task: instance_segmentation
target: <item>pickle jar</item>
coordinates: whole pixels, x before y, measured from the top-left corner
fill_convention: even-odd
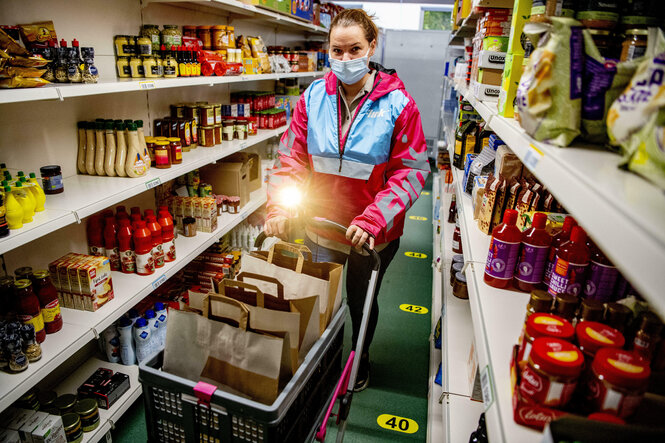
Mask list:
[[[179,29],[177,25],[164,25],[164,28],[161,32],[161,42],[166,48],[170,48],[173,46],[178,47],[182,45],[182,34]]]
[[[160,49],[160,32],[158,26],[153,24],[147,24],[142,26],[141,31],[141,36],[149,38],[151,42],[152,52],[154,54],[158,53]]]

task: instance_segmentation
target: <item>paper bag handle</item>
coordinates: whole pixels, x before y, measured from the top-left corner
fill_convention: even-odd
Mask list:
[[[242,288],[252,292],[256,292],[256,307],[265,307],[265,297],[263,292],[257,287],[253,285],[240,281],[233,280],[229,279],[223,279],[219,284],[219,290],[222,296],[226,294],[224,290],[226,287],[231,287]]]
[[[240,272],[236,277],[236,281],[244,282],[244,278],[255,280],[259,280],[274,284],[277,288],[276,293],[276,298],[280,300],[284,300],[284,287],[282,283],[277,279],[273,277],[266,276],[254,273],[244,272]]]
[[[240,319],[237,319],[229,317],[221,317],[238,323],[238,329],[247,330],[248,324],[248,312],[244,304],[232,298],[221,295],[210,293],[205,298],[203,302],[203,311],[202,316],[209,319],[212,312],[211,305],[212,300],[237,306],[243,314]]]
[[[277,242],[270,248],[267,260],[269,264],[273,264],[274,255],[276,251],[283,251],[292,253],[297,256],[297,262],[295,271],[298,273],[302,273],[303,266],[306,259],[311,262],[312,260],[312,255],[310,250],[306,246],[300,245],[296,245],[284,242]],[[307,258],[305,258],[305,254],[307,254]]]

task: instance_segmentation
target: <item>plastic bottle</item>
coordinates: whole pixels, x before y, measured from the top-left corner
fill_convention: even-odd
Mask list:
[[[543,213],[536,213],[533,218],[532,227],[522,233],[522,240],[520,258],[517,265],[515,274],[514,283],[515,288],[525,292],[530,292],[541,286],[543,278],[547,257],[551,245],[552,239],[545,228],[547,220],[547,216]]]
[[[102,217],[96,213],[95,215],[91,216],[88,222],[86,232],[87,230],[87,237],[89,248],[89,254],[95,256],[102,256],[105,254],[104,249],[104,227]]]
[[[35,211],[40,212],[44,210],[45,206],[46,196],[41,186],[40,181],[36,178],[36,174],[34,172],[30,172],[28,181],[34,185],[35,196],[37,201],[36,202],[36,206]]]
[[[0,189],[0,238],[5,237],[9,235],[9,228],[6,216],[7,209],[6,208],[6,200],[7,198],[4,189]],[[2,310],[8,308],[5,306],[0,308],[0,313]]]
[[[135,352],[138,363],[142,362],[150,355],[152,350],[150,344],[151,331],[147,321],[145,318],[138,318],[133,327],[133,333],[135,344]]]
[[[134,321],[127,317],[123,316],[119,321],[117,328],[119,334],[120,344],[120,356],[122,364],[127,365],[132,365],[136,364],[136,356],[133,336],[132,332]]]
[[[124,218],[119,221],[118,242],[121,264],[121,272],[129,274],[132,274],[136,272],[136,261],[132,243],[133,231],[130,224],[130,219]]]
[[[20,181],[15,183],[15,186],[11,188],[12,193],[18,202],[21,206],[23,211],[23,217],[22,222],[25,224],[33,221],[35,202],[31,195],[29,197],[27,190],[23,186]]]
[[[106,146],[105,139],[105,125],[103,120],[99,121],[99,120],[95,122],[95,142],[96,146],[95,153],[95,171],[97,175],[104,176],[105,174],[105,167],[104,169],[105,159]]]
[[[23,209],[21,205],[12,192],[10,186],[4,186],[5,200],[5,215],[9,229],[20,229],[23,225]]]
[[[116,138],[114,130],[114,125],[113,121],[106,121],[104,127],[105,125],[105,143],[106,147],[104,161],[104,171],[106,175],[112,177],[116,176],[115,165],[117,147],[116,144]]]
[[[77,124],[78,132],[78,142],[77,165],[77,169],[78,173],[83,174],[87,174],[86,165],[86,130],[87,122],[83,121],[79,121]]]
[[[503,223],[495,227],[492,232],[492,236],[485,268],[484,281],[489,285],[498,288],[507,288],[511,284],[519,256],[519,252],[522,234],[516,224],[518,212],[512,209],[508,209],[504,212]]]
[[[41,201],[41,197],[38,191],[36,190],[37,186],[34,184],[28,181],[27,177],[22,176],[20,180],[21,184],[26,190],[29,198],[34,205],[34,212],[41,212],[45,209]],[[41,207],[39,206],[41,202]],[[44,200],[45,203],[45,197]]]
[[[157,317],[154,310],[149,309],[145,313],[145,319],[147,320],[150,327],[151,334],[150,340],[151,354],[157,352],[161,350],[159,343],[160,338],[159,336],[160,332],[159,330],[161,326]]]
[[[136,272],[140,275],[150,275],[154,273],[155,265],[152,255],[152,236],[150,231],[146,226],[146,222],[142,220],[136,222],[136,228],[133,233],[134,249],[136,257]]]
[[[118,176],[122,177],[126,177],[125,166],[127,155],[127,141],[125,133],[125,126],[123,122],[119,120],[115,120],[114,123],[116,142],[115,170]]]
[[[131,221],[131,225],[133,230],[135,230],[137,227],[137,222],[142,221],[141,215],[139,214],[132,214],[130,215]]]
[[[129,219],[129,215],[126,210],[126,207],[122,205],[116,207],[116,220],[119,222],[122,218]]]
[[[561,245],[569,240],[572,229],[577,224],[574,218],[570,216],[566,216],[564,223],[561,231],[560,231],[552,237],[552,241],[548,256],[543,279],[543,284],[547,287],[549,284],[554,266],[557,252]]]
[[[161,226],[154,215],[146,215],[146,224],[151,233],[153,245],[152,253],[154,262],[155,264],[155,268],[160,268],[164,266],[165,259],[164,252],[162,244],[163,243]]]
[[[160,349],[164,348],[165,344],[167,329],[168,313],[166,308],[164,304],[160,302],[156,302],[154,307],[157,318],[159,322],[159,332],[158,336],[159,338],[158,342]]]
[[[143,128],[143,120],[137,120],[133,123],[135,123],[137,127],[137,131],[141,152],[141,156],[146,167],[146,171],[150,169],[151,165],[151,158],[148,150]]]
[[[142,176],[148,171],[142,155],[142,149],[140,145],[136,124],[130,123],[128,130],[128,138],[127,159],[125,165],[125,173],[130,177],[134,178]]]
[[[91,175],[95,175],[96,171],[95,166],[95,154],[96,150],[95,131],[95,122],[87,122],[86,127],[86,170],[87,174]]]
[[[577,296],[581,295],[584,288],[585,276],[589,263],[590,257],[590,253],[586,243],[587,236],[585,231],[580,226],[574,226],[571,232],[570,240],[562,245],[558,250],[556,260],[551,279],[549,284],[548,291],[553,297],[560,293],[565,293]]]
[[[175,261],[176,257],[174,230],[174,226],[172,218],[167,210],[160,208],[158,221],[162,229],[162,241],[163,243],[162,250],[164,254],[164,258],[165,262],[171,262]]]
[[[120,263],[120,258],[117,233],[118,233],[118,225],[114,216],[105,217],[104,236],[104,255],[108,257],[110,262],[111,271],[120,271],[121,268]]]
[[[595,300],[605,303],[613,300],[615,287],[619,276],[619,272],[609,260],[595,244],[589,240],[586,244],[590,251],[590,263],[589,274],[584,289],[584,298]]]
[[[120,341],[117,334],[115,327],[112,325],[105,329],[102,335],[103,339],[104,347],[108,361],[112,363],[120,363]]]

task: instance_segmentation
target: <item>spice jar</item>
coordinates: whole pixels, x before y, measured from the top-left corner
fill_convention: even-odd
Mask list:
[[[213,126],[214,141],[215,145],[221,144],[222,140],[222,126],[221,124],[217,124]]]
[[[182,148],[181,143],[179,138],[172,137],[174,138],[168,138],[167,140],[169,144],[170,158],[172,164],[182,164]]]
[[[454,287],[455,277],[458,272],[462,272],[464,265],[463,263],[452,263],[450,275],[450,285]]]
[[[133,42],[130,38],[130,36],[124,35],[119,35],[114,38],[114,43],[116,51],[116,55],[119,57],[129,57],[134,55],[134,47]]]
[[[185,237],[194,237],[196,234],[196,219],[193,217],[184,217],[182,221],[183,225],[183,233]]]
[[[117,72],[117,76],[120,78],[131,78],[131,70],[129,64],[129,57],[118,57],[116,62]]]
[[[648,35],[649,31],[646,29],[630,29],[625,32],[625,38],[622,44],[622,49],[620,59],[620,61],[629,61],[643,56],[646,52],[648,41]]]
[[[209,104],[199,105],[199,121],[201,126],[213,126],[215,123],[214,106]]]
[[[230,141],[234,139],[235,131],[235,120],[229,119],[225,119],[222,123],[222,129],[223,135],[222,137],[224,141]]]
[[[155,143],[154,155],[155,163],[155,167],[158,169],[166,169],[171,167],[170,156],[169,141],[157,140]]]
[[[197,36],[199,40],[201,40],[204,50],[212,50],[212,39],[211,32],[212,26],[197,26]]]
[[[99,426],[100,420],[97,402],[95,399],[87,398],[79,401],[75,408],[75,412],[79,415],[83,432],[91,432]]]
[[[558,408],[566,405],[574,393],[583,365],[584,359],[582,354],[576,346],[564,340],[543,337],[535,340],[526,365],[523,370],[519,390],[521,396],[528,400],[544,406]]]
[[[34,289],[39,300],[46,333],[49,334],[57,332],[62,329],[63,324],[57,292],[57,291],[51,280],[49,271],[45,270],[39,270],[34,272]]]
[[[585,0],[577,9],[576,17],[586,28],[609,29],[614,29],[618,22],[619,18],[619,2],[607,0]]]
[[[214,105],[213,103],[214,124],[222,124],[222,107],[220,103],[215,103]]]
[[[201,126],[199,132],[199,145],[206,147],[212,147],[215,145],[214,132],[214,126]]]
[[[238,119],[237,121],[236,119],[234,134],[235,132],[235,138],[239,139],[240,140],[246,140],[248,136],[248,126],[247,122],[243,119]]]
[[[544,337],[555,338],[571,342],[575,331],[573,327],[569,322],[562,318],[551,314],[543,313],[537,313],[532,315],[527,319],[525,332],[518,351],[518,361],[522,362],[527,361],[532,348],[533,343],[536,338]]]
[[[598,350],[605,347],[612,348],[622,348],[625,343],[625,338],[621,332],[604,324],[592,321],[585,321],[579,323],[576,327],[576,336],[578,345],[584,355],[587,366],[591,364]]]
[[[211,28],[211,39],[212,49],[216,51],[222,51],[227,49],[228,43],[227,27],[222,25],[216,25]]]
[[[455,280],[453,286],[453,295],[458,298],[463,299],[468,299],[468,294],[467,283],[465,275],[461,272],[457,272],[455,275]]]
[[[647,387],[651,370],[647,361],[632,352],[613,348],[603,348],[598,351],[591,366],[591,372],[586,389],[585,398],[594,406],[594,411],[612,413],[622,418],[626,418],[632,415],[641,402]]]
[[[80,443],[83,438],[83,432],[81,426],[81,421],[79,415],[75,413],[67,413],[62,416],[63,427],[66,435],[67,443]]]
[[[42,180],[42,187],[44,192],[49,195],[58,194],[64,192],[64,186],[63,182],[62,177],[61,167],[57,165],[49,165],[40,168],[40,173]]]
[[[60,416],[69,413],[75,412],[74,409],[76,405],[77,401],[76,395],[72,394],[63,394],[58,397],[54,402],[54,406],[56,406],[60,412]]]
[[[21,279],[15,282],[16,302],[18,320],[25,324],[31,324],[35,330],[35,335],[38,343],[42,343],[46,339],[46,334],[42,315],[39,300],[33,291],[31,280]]]

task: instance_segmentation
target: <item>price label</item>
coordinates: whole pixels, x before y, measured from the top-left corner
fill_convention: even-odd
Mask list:
[[[531,144],[527,150],[524,161],[524,164],[531,170],[535,169],[541,159],[542,159],[544,155],[542,151],[532,144]]]
[[[408,418],[393,415],[389,414],[381,414],[377,419],[377,424],[381,427],[388,430],[410,434],[412,434],[418,431],[419,427],[416,421]]]
[[[153,189],[161,184],[161,182],[160,178],[156,178],[145,183],[147,191],[148,190]]]
[[[411,258],[426,259],[427,257],[427,255],[423,253],[407,251],[407,252],[404,253],[404,255]]]
[[[426,314],[429,312],[427,308],[420,306],[408,304],[402,304],[399,306],[400,310],[411,313],[418,314]]]
[[[421,195],[428,196],[430,195],[430,192],[426,191],[423,191],[421,194]]]
[[[489,370],[489,366],[486,365],[481,371],[480,378],[484,407],[485,411],[487,411],[494,401],[492,384],[491,375]]]
[[[248,143],[247,142],[244,142],[240,143],[240,150],[243,150],[247,148],[248,147]]]
[[[299,244],[304,244],[304,239],[299,238],[294,240],[294,243]]]
[[[160,285],[164,283],[167,279],[165,274],[164,274],[161,276],[156,280],[152,283],[153,290],[157,289]]]
[[[419,221],[426,221],[427,219],[427,217],[417,216],[413,215],[415,216],[409,216],[409,219]]]
[[[156,87],[156,85],[154,81],[140,81],[139,84],[140,89],[142,90],[146,90],[155,89]]]

